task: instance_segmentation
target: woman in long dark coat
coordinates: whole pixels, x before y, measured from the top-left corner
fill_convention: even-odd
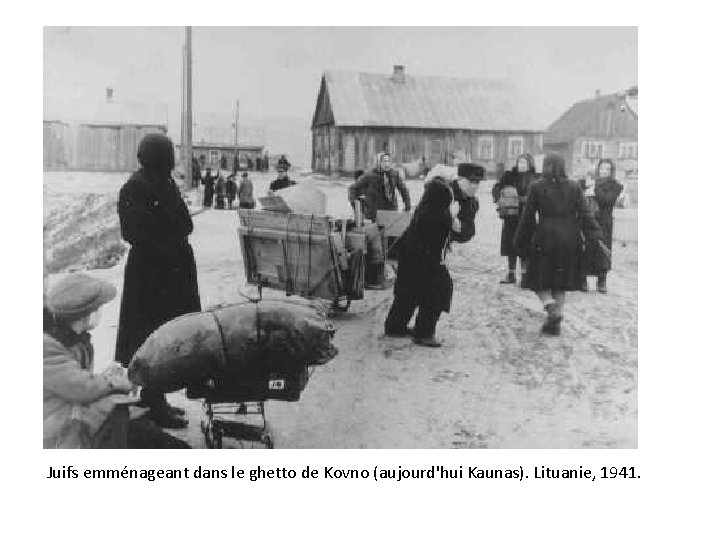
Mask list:
[[[134,173],[121,189],[118,205],[122,237],[131,245],[125,269],[115,361],[126,367],[137,349],[154,330],[175,317],[201,309],[198,291],[196,263],[188,238],[193,230],[193,223],[187,207],[169,173],[174,167],[174,155],[172,143],[165,135],[151,134],[144,137],[139,146],[138,159],[142,167]],[[174,416],[182,411],[168,405],[164,395],[143,391],[143,402],[151,408],[151,417],[163,427],[181,427],[186,422]]]
[[[453,219],[450,210],[452,199],[452,192],[440,177],[430,181],[408,227],[396,244],[398,248],[398,268],[394,291],[394,300],[385,322],[385,334],[394,338],[412,334],[407,326],[414,312],[418,309],[412,340],[417,344],[430,347],[438,347],[442,344],[435,339],[435,330],[437,322],[442,312],[449,312],[453,289],[452,280],[446,267],[443,263],[444,253],[451,231],[459,228],[458,224],[453,225]]]
[[[521,250],[531,250],[527,274],[529,287],[539,296],[548,315],[542,329],[543,333],[559,336],[566,291],[580,290],[583,278],[582,265],[583,232],[586,244],[601,242],[599,227],[594,217],[587,207],[582,189],[578,184],[566,177],[564,159],[555,153],[545,157],[543,168],[543,179],[530,187],[527,203],[516,232],[515,247]]]
[[[498,202],[502,189],[506,187],[514,187],[517,191],[519,199],[517,216],[504,216],[501,237],[501,255],[508,258],[508,274],[500,283],[507,284],[516,283],[516,275],[517,259],[520,258],[521,268],[521,276],[520,287],[528,288],[526,275],[528,258],[530,254],[528,251],[518,250],[514,245],[514,237],[527,200],[530,186],[536,179],[536,174],[533,154],[525,153],[518,157],[515,167],[503,174],[500,180],[493,187],[492,193],[494,202]]]
[[[624,187],[615,178],[615,164],[611,159],[603,158],[598,163],[593,193],[597,206],[595,210],[595,217],[601,229],[603,241],[608,250],[612,250],[613,220],[613,211],[616,203]],[[611,268],[611,258],[608,253],[599,248],[597,244],[589,243],[586,247],[584,255],[583,267],[586,275],[597,276],[597,291],[603,294],[607,293],[607,273]],[[587,290],[587,283],[583,285]]]

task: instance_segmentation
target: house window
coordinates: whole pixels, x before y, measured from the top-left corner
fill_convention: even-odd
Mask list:
[[[210,156],[210,166],[217,166],[220,158],[220,152],[217,150],[211,150],[209,154]]]
[[[492,136],[483,136],[478,139],[478,147],[477,155],[478,159],[485,160],[492,160],[494,152],[493,153],[494,140]]]
[[[628,159],[638,159],[638,142],[621,142],[619,146],[619,160]]]
[[[593,159],[598,159],[603,157],[603,144],[598,142],[592,141],[584,141],[582,144],[582,156],[586,158]]]
[[[511,159],[517,159],[523,152],[523,137],[509,137],[508,142],[508,157]]]

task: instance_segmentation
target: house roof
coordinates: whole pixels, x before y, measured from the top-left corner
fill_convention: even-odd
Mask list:
[[[405,75],[404,82],[395,82],[390,74],[332,71],[325,71],[321,88],[326,88],[336,126],[375,126],[498,131],[543,131],[544,126],[530,116],[530,109],[522,103],[514,87],[507,81]],[[317,112],[312,126],[316,126]]]
[[[620,93],[602,96],[576,103],[548,128],[544,136],[545,143],[558,143],[567,142],[577,138],[626,139],[638,139],[637,95],[630,96]]]
[[[44,103],[43,114],[43,121],[54,121],[70,123],[100,125],[138,125],[159,126],[167,128],[168,124],[168,110],[167,105],[158,103],[137,102],[105,101],[91,102],[86,100],[82,101],[55,103]]]

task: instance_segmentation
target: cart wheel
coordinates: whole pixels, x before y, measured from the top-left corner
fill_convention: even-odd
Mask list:
[[[272,449],[274,448],[274,444],[272,439],[269,433],[266,432],[261,436],[260,441],[267,449]]]

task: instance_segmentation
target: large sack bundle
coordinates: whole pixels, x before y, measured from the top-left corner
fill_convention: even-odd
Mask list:
[[[268,390],[267,382],[278,374],[303,374],[308,366],[326,363],[338,353],[331,341],[335,330],[309,306],[283,301],[263,300],[258,303],[248,302],[179,317],[167,323],[151,334],[135,354],[129,366],[128,375],[134,383],[163,392],[171,392],[187,387],[195,389],[224,387],[232,393],[228,385],[259,384]],[[274,387],[278,391],[286,390],[284,384]],[[281,391],[275,398],[284,399]],[[247,400],[263,398],[253,396]]]
[[[292,213],[310,215],[325,215],[327,212],[327,197],[315,184],[313,180],[307,180],[299,184],[284,189],[275,195],[282,198],[289,208]]]

